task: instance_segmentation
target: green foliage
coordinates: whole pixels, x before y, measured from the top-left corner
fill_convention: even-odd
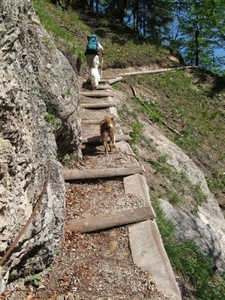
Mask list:
[[[63,164],[65,164],[71,159],[71,155],[68,153],[65,154],[57,153],[57,160]]]
[[[151,197],[154,208],[157,215],[157,224],[162,237],[165,248],[171,263],[174,269],[178,275],[178,277],[180,273],[184,277],[186,282],[189,282],[192,287],[196,292],[195,293],[196,299],[203,300],[215,300],[224,299],[225,295],[225,279],[224,275],[220,275],[215,271],[213,262],[206,253],[202,251],[200,247],[192,240],[188,240],[181,242],[177,241],[174,237],[174,233],[176,229],[175,225],[170,221],[166,219],[160,207],[159,200],[155,197]]]
[[[169,202],[174,205],[175,205],[182,202],[182,200],[179,196],[178,194],[177,196],[177,194],[170,191],[168,197],[169,195]]]
[[[171,243],[174,242],[174,237],[173,239],[175,228],[174,224],[169,220],[165,218],[164,214],[160,207],[160,204],[157,197],[151,197],[151,201],[152,203],[157,216],[157,224],[162,237],[165,242],[169,244],[171,241]],[[173,248],[172,246],[171,248]]]
[[[172,166],[167,163],[167,156],[161,156],[156,160],[150,158],[146,159],[146,162],[150,163],[152,167],[154,167],[156,174],[160,174],[161,177],[164,178],[164,183],[162,186],[166,192],[168,200],[171,204],[175,205],[182,202],[185,194],[187,194],[191,196],[193,200],[189,205],[192,206],[192,211],[197,213],[198,206],[202,204],[207,198],[205,194],[203,193],[201,188],[199,184],[193,185],[190,181],[187,176],[184,172],[179,173],[175,170],[174,170]],[[172,188],[170,188],[173,187],[173,191]]]
[[[200,184],[197,184],[194,186],[194,190],[195,198],[199,200],[196,202],[201,205],[201,204],[207,200],[207,197],[202,191]]]
[[[48,0],[34,0],[33,2],[35,10],[39,17],[46,30],[54,36],[58,37],[55,42],[61,47],[66,47],[70,51],[74,53],[83,61],[85,60],[84,53],[84,49],[82,46],[84,43],[77,43],[72,32],[74,27],[79,28],[84,31],[88,33],[88,29],[83,22],[79,20],[77,14],[59,9],[55,6],[50,4]],[[68,25],[68,29],[61,23],[57,21],[61,19],[65,21]],[[83,33],[82,38],[83,40]]]
[[[163,123],[169,125],[164,129],[161,125],[161,129],[165,132],[169,139],[173,141],[186,152],[190,156],[202,157],[207,165],[210,160],[206,157],[207,153],[211,152],[210,158],[215,160],[212,165],[217,163],[216,158],[220,158],[221,162],[224,161],[224,152],[221,145],[225,143],[225,137],[224,132],[225,120],[222,107],[222,97],[215,93],[209,98],[210,91],[206,85],[207,79],[211,80],[211,78],[197,72],[194,76],[190,76],[182,71],[173,71],[154,75],[146,74],[141,77],[136,78],[136,82],[142,82],[143,86],[147,86],[151,87],[151,92],[157,95],[158,101],[148,100],[144,102],[140,101],[139,107],[141,111],[146,113],[146,108],[150,107],[151,111],[154,111],[157,117],[150,118],[160,124]],[[178,134],[173,134],[166,128],[173,128]],[[193,82],[197,79],[202,85],[197,85],[198,90]],[[218,153],[214,158],[212,152]],[[200,76],[205,76],[202,80]],[[135,86],[135,81],[131,84]],[[145,99],[151,99],[146,97]]]
[[[133,124],[131,137],[131,141],[133,144],[137,143],[140,139],[141,138],[143,125],[139,123],[134,123],[136,124]]]
[[[119,84],[115,83],[113,86],[113,89],[118,91],[122,91],[122,90]]]
[[[53,115],[49,113],[46,113],[44,117],[46,118],[44,119],[55,127],[58,127],[60,124],[59,120]]]
[[[39,286],[42,279],[42,277],[40,275],[36,274],[35,275],[31,275],[30,274],[29,279],[37,288]]]
[[[162,118],[159,114],[156,107],[153,105],[150,99],[145,99],[143,100],[139,98],[137,100],[142,107],[143,111],[148,115],[151,120],[155,122],[160,123],[162,122]]]
[[[217,55],[217,49],[224,49],[225,40],[224,38],[225,26],[223,21],[225,5],[223,0],[210,0],[196,1],[188,0],[184,2],[175,2],[160,0],[155,3],[151,1],[144,1],[137,2],[135,6],[131,1],[103,1],[100,6],[98,1],[85,2],[77,1],[71,1],[70,9],[62,9],[62,6],[51,5],[49,0],[34,0],[34,5],[37,12],[47,30],[60,37],[62,43],[74,51],[78,56],[84,60],[83,51],[78,45],[84,46],[84,41],[77,44],[73,41],[73,33],[80,27],[87,36],[89,28],[80,19],[78,14],[74,14],[72,9],[77,9],[81,8],[85,9],[85,15],[81,16],[90,27],[94,33],[94,31],[104,40],[104,44],[112,43],[115,46],[107,48],[107,54],[112,63],[125,67],[128,61],[130,66],[132,65],[132,59],[129,54],[130,52],[132,57],[137,57],[142,64],[152,61],[156,62],[164,57],[162,44],[163,42],[182,54],[187,64],[196,65],[196,57],[199,56],[199,65],[220,75],[225,72],[221,68],[224,64],[225,56],[221,57]],[[199,29],[198,39],[196,44],[196,30]],[[115,31],[124,33],[119,38]],[[77,33],[78,40],[82,35],[81,31]],[[131,16],[131,12],[136,15],[136,19]],[[58,19],[63,20],[63,24],[59,24]],[[151,44],[155,44],[154,48]]]
[[[211,176],[207,175],[205,175],[205,178],[209,187],[210,191],[215,194],[216,197],[220,198],[222,192],[223,193],[225,190],[225,173],[220,173],[218,170],[214,169],[213,168]]]
[[[56,45],[61,49],[65,48],[78,56],[82,63],[87,62],[84,53],[86,46],[86,38],[88,34],[95,32],[99,37],[101,42],[104,47],[107,58],[107,67],[122,67],[135,66],[136,64],[134,57],[138,57],[140,65],[155,63],[161,59],[165,59],[167,52],[164,46],[160,45],[154,45],[149,39],[142,36],[130,28],[115,21],[112,23],[111,19],[106,16],[89,11],[85,11],[85,14],[81,15],[77,11],[69,10],[63,10],[55,5],[51,5],[48,0],[33,0],[34,7],[44,26],[55,38]],[[118,32],[123,32],[123,34],[118,35]]]
[[[53,125],[54,127],[58,127],[60,125],[60,121],[58,117],[58,113],[54,106],[52,105],[48,105],[47,108],[47,112],[46,112],[44,117],[46,121]]]
[[[180,51],[188,64],[193,65],[197,64],[209,70],[219,73],[223,64],[224,58],[218,57],[216,50],[220,48],[224,48],[224,36],[223,32],[225,31],[224,22],[223,23],[225,5],[223,0],[213,0],[215,1],[208,0],[196,1],[188,0],[181,4],[182,3],[177,2],[178,9],[175,12],[175,17],[178,21],[177,28],[173,31],[178,33],[176,36],[174,35],[171,40],[171,45]]]
[[[166,161],[160,159],[162,158],[160,156],[157,161],[154,160],[150,158],[145,160],[153,166],[154,166],[156,174],[157,173],[159,173],[165,177],[171,178],[171,180],[174,176],[173,175],[173,171],[171,167],[167,164],[166,165]],[[164,155],[163,158],[165,157]]]

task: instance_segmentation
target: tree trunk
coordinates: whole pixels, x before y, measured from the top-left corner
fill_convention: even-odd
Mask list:
[[[200,29],[199,31],[198,25],[195,33],[196,52],[196,56],[195,54],[196,58],[196,62],[195,65],[198,66],[199,64],[199,50],[200,52],[199,46],[199,42],[198,38],[200,34]]]

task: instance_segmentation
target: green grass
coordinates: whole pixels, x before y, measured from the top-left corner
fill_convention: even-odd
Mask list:
[[[137,144],[140,140],[142,135],[142,131],[143,125],[139,123],[134,123],[136,124],[133,124],[131,136],[131,143],[133,144]]]
[[[36,287],[38,287],[40,285],[42,278],[40,275],[36,274],[34,275],[30,275],[29,278],[30,282],[32,282],[32,284]]]
[[[75,53],[82,61],[86,61],[85,60],[84,52],[86,39],[82,43],[83,37],[86,37],[88,33],[88,27],[79,19],[78,15],[73,13],[69,11],[65,11],[53,5],[48,1],[44,0],[33,0],[35,10],[39,17],[42,23],[45,28],[54,38],[57,45],[61,48],[65,47],[69,51]],[[82,38],[79,40],[75,39],[74,35],[74,31],[77,27],[78,34],[79,36],[79,31]]]
[[[59,120],[57,111],[53,105],[48,105],[47,108],[47,110],[44,117],[47,122],[48,122],[56,128],[57,127],[60,125],[60,120]]]
[[[205,177],[206,180],[210,190],[211,191],[213,192],[215,196],[219,198],[222,191],[224,194],[225,188],[225,172],[221,173],[218,170],[214,169],[213,168],[211,176],[207,175]]]
[[[185,199],[185,195],[191,196],[192,200],[189,204],[190,210],[195,213],[198,211],[198,206],[207,200],[207,196],[203,193],[199,184],[195,185],[192,184],[184,172],[178,173],[172,166],[167,163],[167,156],[161,156],[156,160],[150,158],[145,160],[154,168],[156,174],[158,174],[162,179],[162,186],[166,193],[168,198],[169,202],[174,205],[179,204],[184,204]]]
[[[62,10],[61,8],[51,4],[48,0],[33,0],[35,10],[46,30],[51,33],[55,41],[59,48],[65,48],[74,53],[80,58],[83,63],[85,62],[84,52],[86,47],[86,39],[87,35],[94,32],[98,34],[99,38],[105,49],[105,66],[110,67],[122,67],[135,66],[137,63],[137,59],[139,65],[154,63],[170,55],[169,54],[165,47],[153,44],[147,39],[139,36],[130,29],[114,21],[114,22],[100,15],[96,15],[92,12],[86,10],[84,15],[82,12],[69,10]],[[118,32],[123,32],[123,34],[118,34]]]
[[[44,117],[46,118],[44,119],[55,127],[58,127],[60,124],[59,120],[53,115],[49,113],[46,113]]]
[[[150,119],[151,120],[157,123],[162,123],[162,118],[159,111],[155,105],[152,105],[151,99],[139,99],[141,98],[137,99],[138,104],[142,107],[143,111],[147,114]]]
[[[193,240],[187,240],[184,242],[179,242],[174,238],[175,226],[172,222],[166,219],[160,207],[159,202],[157,198],[152,198],[153,205],[157,215],[157,224],[162,237],[165,248],[173,268],[176,272],[178,274],[188,282],[192,289],[195,290],[194,295],[198,300],[214,300],[225,299],[225,278],[223,275],[219,275],[215,270],[213,261],[200,248]]]
[[[154,99],[149,95],[139,97],[133,100],[134,106],[134,110],[138,113],[147,116],[152,123],[157,123],[166,136],[180,147],[188,155],[192,158],[194,158],[207,169],[206,174],[207,178],[210,178],[209,183],[213,193],[222,198],[225,187],[223,177],[219,178],[219,184],[216,183],[218,179],[216,173],[212,170],[217,169],[220,174],[224,173],[225,155],[224,151],[225,137],[224,131],[225,125],[224,100],[224,93],[222,97],[220,92],[225,93],[222,88],[219,93],[212,93],[213,85],[208,83],[207,80],[201,81],[199,77],[196,81],[197,71],[186,71],[180,70],[156,74],[147,74],[135,76],[125,79],[127,84],[141,90],[141,87],[148,87],[154,95]],[[196,84],[197,80],[201,84]]]

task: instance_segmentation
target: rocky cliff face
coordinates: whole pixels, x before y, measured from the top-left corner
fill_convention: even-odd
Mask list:
[[[195,213],[191,213],[185,206],[185,202],[190,202],[189,195],[184,195],[183,203],[177,206],[172,205],[165,199],[160,199],[160,205],[167,219],[170,219],[176,226],[176,230],[175,235],[177,239],[181,241],[190,240],[194,240],[197,245],[211,257],[212,257],[215,265],[219,272],[224,273],[225,267],[225,224],[224,217],[216,200],[209,189],[203,173],[196,165],[179,147],[169,140],[153,126],[145,128],[145,136],[152,141],[157,152],[164,155],[168,158],[167,162],[180,174],[186,174],[187,177],[193,185],[199,185],[206,199],[203,203],[198,205],[198,211]]]
[[[40,271],[51,263],[59,245],[63,230],[65,211],[64,197],[65,189],[64,183],[61,173],[61,164],[56,161],[57,153],[72,153],[79,156],[81,136],[81,130],[79,114],[79,93],[77,76],[70,64],[63,54],[57,50],[51,38],[41,25],[32,7],[32,1],[26,0],[1,0],[0,5],[0,100],[0,210],[0,257],[2,257],[25,225],[42,193],[48,170],[48,162],[50,167],[50,179],[40,207],[34,218],[12,252],[5,261],[0,268],[0,293],[4,288],[7,282],[19,275],[31,275],[36,271]]]

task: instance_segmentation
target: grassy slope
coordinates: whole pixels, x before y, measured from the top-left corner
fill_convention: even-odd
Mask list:
[[[121,121],[125,123],[128,131],[132,130],[133,145],[134,151],[136,144],[147,147],[152,158],[149,162],[157,175],[159,185],[154,181],[151,187],[151,198],[163,197],[173,203],[180,202],[184,191],[181,187],[185,185],[185,190],[194,200],[193,209],[197,209],[198,202],[204,201],[204,197],[198,187],[188,187],[186,177],[182,182],[174,180],[173,172],[166,164],[166,159],[156,155],[151,147],[151,143],[144,138],[138,116],[142,116],[157,124],[168,138],[176,143],[192,158],[205,174],[211,190],[215,195],[221,205],[225,205],[225,176],[223,175],[225,158],[224,148],[225,142],[225,114],[224,110],[225,102],[225,90],[224,79],[215,77],[211,74],[200,69],[169,72],[150,75],[140,75],[132,77],[127,77],[125,81],[113,86],[119,90],[126,91],[127,103],[132,110],[127,114],[128,105],[123,107],[120,112]],[[101,41],[105,48],[104,67],[109,68],[118,68],[147,66],[170,67],[175,66],[169,58],[169,50],[137,36],[131,30],[124,28],[114,22],[113,27],[102,17],[96,19],[94,15],[87,13],[65,11],[51,4],[46,0],[34,0],[35,7],[45,27],[53,36],[57,45],[61,49],[75,53],[81,61],[81,73],[86,67],[84,52],[86,44],[86,37],[89,33],[96,32],[100,37]],[[134,98],[130,89],[131,84],[135,88],[140,100]],[[163,185],[164,177],[171,178],[171,185]]]
[[[144,38],[137,35],[130,29],[115,22],[111,22],[100,16],[96,17],[93,13],[86,11],[82,13],[77,11],[75,15],[71,10],[65,11],[59,7],[52,5],[46,0],[33,0],[34,6],[45,27],[54,37],[57,44],[60,48],[66,48],[71,51],[76,53],[83,63],[85,62],[84,52],[86,45],[86,39],[87,35],[96,32],[100,38],[101,42],[104,46],[106,55],[105,58],[105,67],[120,67],[150,65],[156,63],[160,64],[167,60],[169,56],[169,51],[161,46],[155,45],[149,42]]]
[[[225,114],[224,110],[225,100],[225,89],[220,87],[220,80],[200,70],[192,70],[190,71],[179,71],[162,73],[151,75],[146,75],[127,78],[127,84],[134,86],[140,98],[139,105],[139,113],[144,112],[154,122],[158,123],[162,130],[168,138],[180,146],[186,154],[192,158],[205,174],[211,190],[215,195],[222,206],[225,202],[224,194],[225,188],[224,164],[225,156],[224,150],[225,138],[224,126],[225,128]],[[171,128],[175,131],[173,132],[167,128]],[[165,122],[168,126],[164,127]]]

